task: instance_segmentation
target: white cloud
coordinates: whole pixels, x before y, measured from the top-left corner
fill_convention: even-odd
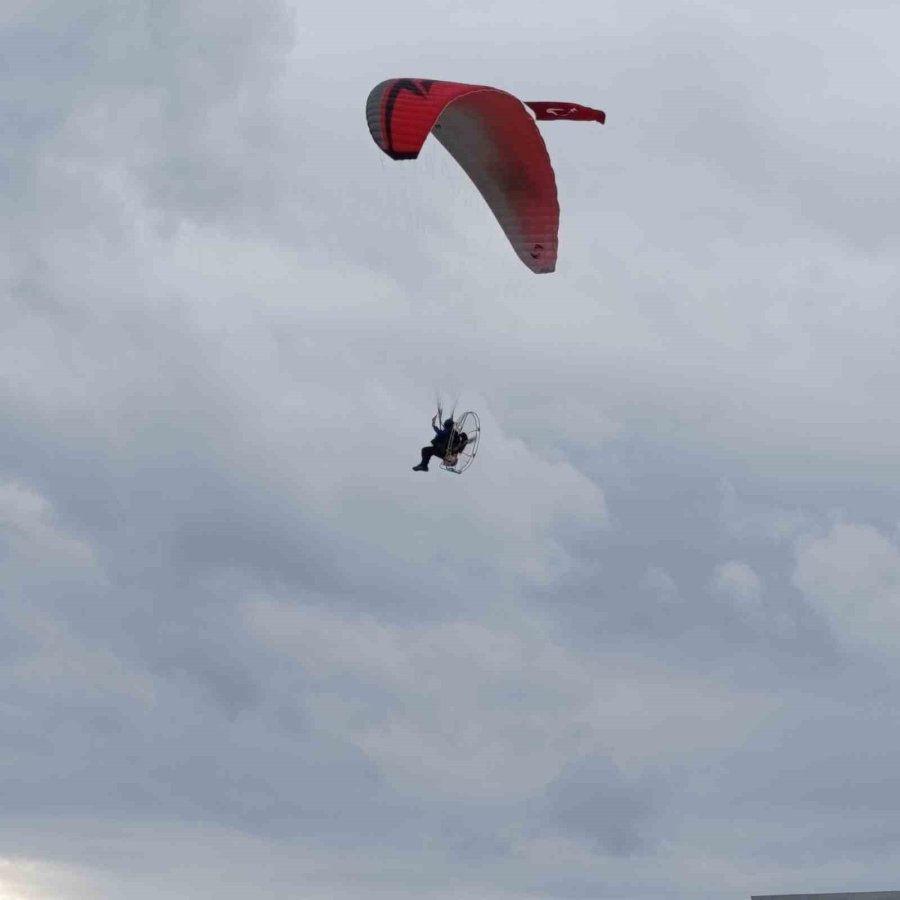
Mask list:
[[[0,483],[0,538],[5,546],[7,558],[14,557],[20,565],[41,579],[91,577],[96,573],[97,564],[91,546],[65,533],[54,520],[54,512],[46,499],[23,485],[12,481]]]
[[[859,649],[877,649],[896,657],[900,648],[900,546],[872,525],[836,521],[825,536],[805,540],[798,544],[794,582],[812,604],[824,614],[839,641]]]
[[[540,618],[527,618],[501,598],[487,604],[478,622],[453,618],[432,625],[380,624],[373,619],[335,615],[319,605],[289,605],[261,599],[246,608],[248,626],[267,644],[292,658],[301,669],[316,674],[318,687],[310,710],[319,727],[335,734],[349,734],[401,789],[426,797],[477,801],[522,798],[542,789],[568,761],[599,753],[612,756],[625,771],[638,773],[655,759],[662,743],[671,757],[726,745],[771,709],[768,698],[744,696],[741,715],[733,715],[729,696],[691,677],[682,677],[651,662],[620,656],[587,657],[553,641]]]
[[[89,890],[89,881],[82,876],[75,867],[68,866],[52,865],[44,862],[25,859],[0,857],[0,900],[75,900],[85,889]]]
[[[728,603],[742,621],[753,628],[761,629],[765,627],[767,617],[763,602],[763,585],[757,573],[747,564],[739,561],[729,561],[715,566],[711,583],[712,591],[723,600]]]
[[[762,589],[761,581],[751,567],[745,563],[737,561],[730,561],[717,565],[713,575],[713,589],[728,598],[740,604],[752,604],[759,600]]]
[[[677,583],[667,571],[658,567],[650,566],[645,573],[643,581],[644,586],[662,601],[667,604],[678,603],[681,599]]]

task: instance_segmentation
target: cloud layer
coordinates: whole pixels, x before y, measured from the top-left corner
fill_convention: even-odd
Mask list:
[[[353,9],[257,2],[8,2],[0,16],[3,210],[0,265],[0,897],[211,897],[583,898],[736,897],[788,891],[887,889],[895,878],[898,642],[897,283],[898,133],[891,123],[898,14],[885,5],[796,4],[791,12],[708,1],[685,13],[665,4],[389,3]],[[526,98],[568,99],[606,108],[609,124],[546,126],[563,206],[559,273],[535,279],[515,260],[477,193],[436,145],[413,165],[392,164],[370,144],[362,112],[369,87],[396,74],[494,83]],[[485,444],[464,478],[409,472],[425,440],[435,390],[482,415]]]

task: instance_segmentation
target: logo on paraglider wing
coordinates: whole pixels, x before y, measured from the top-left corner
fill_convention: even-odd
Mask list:
[[[546,113],[559,117],[575,114],[578,111],[576,107],[547,107],[546,109]]]
[[[398,159],[404,158],[407,154],[399,154],[394,151],[392,130],[393,122],[394,108],[401,93],[405,91],[423,99],[427,97],[436,80],[428,79],[405,79],[398,79],[391,85],[384,102],[384,136],[386,149],[391,156]]]
[[[536,260],[542,256],[544,249],[543,245],[539,244],[535,244],[530,253],[531,257]]]

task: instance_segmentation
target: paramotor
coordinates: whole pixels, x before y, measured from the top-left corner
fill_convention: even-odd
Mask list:
[[[480,444],[481,432],[480,420],[474,411],[465,411],[455,421],[448,445],[448,449],[441,463],[441,468],[445,471],[461,474],[469,468],[474,460]]]

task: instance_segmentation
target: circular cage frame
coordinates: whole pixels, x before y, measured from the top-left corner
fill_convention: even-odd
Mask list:
[[[474,461],[480,445],[481,435],[480,419],[474,411],[464,411],[454,423],[448,446],[448,451],[441,463],[441,469],[457,474],[461,474],[467,470]],[[453,450],[455,439],[458,433],[465,433],[469,439],[462,451],[454,454]]]

